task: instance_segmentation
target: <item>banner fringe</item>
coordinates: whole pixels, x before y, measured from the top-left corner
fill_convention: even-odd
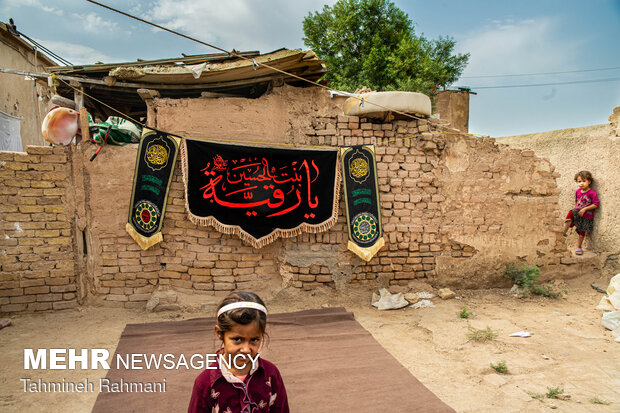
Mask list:
[[[162,241],[163,241],[163,236],[161,232],[162,231],[158,232],[152,236],[146,237],[138,233],[133,227],[130,223],[126,223],[126,227],[125,228],[127,232],[144,251]]]
[[[314,224],[302,223],[297,227],[290,229],[281,229],[277,228],[269,234],[258,239],[243,230],[239,226],[233,225],[227,225],[220,222],[215,218],[211,216],[205,217],[200,217],[193,214],[190,211],[188,199],[188,169],[186,139],[184,139],[181,146],[182,177],[185,189],[185,206],[189,220],[196,225],[203,226],[211,226],[220,233],[236,235],[242,240],[255,248],[259,249],[271,243],[279,238],[289,238],[297,236],[304,232],[313,233],[325,232],[335,225],[338,219],[338,213],[340,197],[341,178],[340,165],[340,151],[337,152],[335,180],[332,213],[331,217],[327,220],[319,224]]]
[[[370,247],[364,248],[360,247],[352,241],[348,241],[347,248],[353,252],[366,262],[369,262],[380,249],[385,245],[385,241],[382,236],[377,242]]]

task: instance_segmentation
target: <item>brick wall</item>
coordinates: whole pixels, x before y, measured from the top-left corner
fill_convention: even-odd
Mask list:
[[[0,152],[0,312],[34,311],[72,308],[78,306],[74,256],[74,236],[70,218],[67,214],[66,201],[66,187],[69,177],[70,165],[67,161],[67,152],[65,148],[37,147],[30,146],[26,153]]]
[[[344,203],[341,199],[339,221],[327,232],[280,239],[260,249],[251,248],[235,236],[222,234],[209,227],[198,227],[187,220],[179,161],[171,186],[163,229],[164,241],[144,251],[125,233],[137,146],[106,147],[93,163],[88,160],[96,148],[88,142],[66,148],[30,148],[27,154],[2,153],[1,183],[2,209],[2,277],[0,281],[0,310],[5,312],[56,309],[77,305],[76,291],[87,303],[141,309],[153,294],[166,289],[202,296],[215,296],[237,289],[274,292],[285,286],[311,290],[323,285],[344,290],[352,283],[388,283],[394,291],[407,291],[417,278],[434,285],[472,288],[507,285],[502,276],[506,263],[519,262],[540,265],[547,274],[566,274],[571,264],[561,232],[561,219],[557,205],[556,172],[547,160],[535,157],[532,152],[511,149],[487,139],[447,132],[436,134],[438,125],[426,120],[397,120],[389,122],[326,113],[306,113],[290,117],[297,122],[284,141],[302,144],[337,146],[376,143],[377,168],[386,246],[367,264],[348,250]],[[169,119],[183,118],[183,111],[200,112],[174,101]],[[180,131],[163,125],[164,130]]]

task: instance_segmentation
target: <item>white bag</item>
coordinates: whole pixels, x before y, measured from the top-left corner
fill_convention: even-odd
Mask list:
[[[617,329],[620,325],[620,311],[613,311],[611,312],[605,312],[602,317],[602,325],[606,328],[613,331]]]

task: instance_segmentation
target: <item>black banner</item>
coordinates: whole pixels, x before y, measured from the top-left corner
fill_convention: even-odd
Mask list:
[[[341,154],[346,208],[349,238],[348,248],[366,261],[370,261],[376,253],[385,243],[382,232],[380,204],[377,180],[374,146],[354,146],[346,148],[341,148]]]
[[[186,201],[189,218],[192,222],[202,225],[211,225],[221,232],[237,235],[257,248],[264,246],[280,236],[287,237],[298,235],[303,231],[312,232],[321,232],[330,228],[337,221],[339,188],[338,151],[334,149],[288,149],[246,146],[185,139],[182,153],[183,171],[186,193]]]
[[[166,206],[169,188],[176,163],[179,146],[179,139],[160,132],[153,131],[145,128],[138,148],[129,216],[126,230],[139,245],[145,250],[163,240],[161,229]]]

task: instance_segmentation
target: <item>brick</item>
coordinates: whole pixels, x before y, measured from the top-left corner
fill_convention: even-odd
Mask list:
[[[176,279],[180,279],[181,275],[180,273],[172,271],[164,270],[159,272],[159,277],[163,278]],[[140,277],[139,275],[139,278],[143,278],[145,277]]]
[[[209,283],[204,283],[198,282],[193,284],[193,288],[197,290],[210,291],[214,290],[213,289],[213,284]]]
[[[62,299],[62,294],[60,293],[49,293],[47,294],[40,294],[36,295],[37,302],[44,302],[61,301]]]
[[[146,293],[142,294],[134,294],[130,296],[129,297],[129,301],[147,301],[150,299],[151,295],[152,294]]]
[[[158,271],[152,271],[150,272],[144,272],[137,274],[137,278],[140,279],[155,280],[159,278],[160,274]]]
[[[54,310],[70,309],[79,307],[78,306],[78,304],[77,300],[73,300],[69,301],[66,301],[56,302],[52,304]]]
[[[30,311],[41,311],[52,310],[52,304],[54,303],[48,302],[36,302],[28,304],[27,310]]]
[[[9,151],[0,151],[0,161],[13,161],[15,157],[15,153],[17,152]]]
[[[36,232],[36,236],[42,238],[56,238],[60,236],[60,231],[58,230],[41,230]]]
[[[211,282],[214,279],[210,276],[203,276],[193,275],[195,276],[191,276],[190,278],[192,282],[201,283]]]
[[[33,181],[35,180],[31,181],[30,186],[33,188],[55,188],[56,186],[57,185],[53,182],[49,181]]]
[[[124,287],[125,285],[125,281],[117,280],[110,280],[108,281],[102,281],[101,284],[102,286],[107,287]]]
[[[77,291],[76,285],[74,284],[69,284],[65,285],[59,285],[51,286],[49,290],[53,293],[73,292]]]
[[[43,189],[43,195],[48,196],[60,196],[64,195],[65,192],[63,188],[54,188],[50,189]]]
[[[137,273],[142,271],[144,266],[140,265],[122,265],[119,267],[121,273]],[[173,271],[168,271],[171,272],[175,272]]]
[[[155,290],[155,286],[153,285],[145,285],[145,286],[134,288],[134,293],[137,294],[147,293],[151,293]]]
[[[66,155],[47,155],[42,157],[41,158],[41,162],[44,163],[66,163],[67,159]]]
[[[36,301],[36,296],[32,295],[22,295],[24,296],[20,296],[10,297],[10,303],[12,304],[31,303]]]
[[[43,279],[26,279],[19,281],[19,287],[24,287],[41,286],[45,284],[45,280]]]
[[[235,289],[235,284],[233,283],[213,283],[213,289],[216,291],[231,291]]]
[[[114,294],[109,294],[105,296],[105,300],[109,301],[122,302],[128,301],[128,297],[126,295]]]
[[[191,281],[187,280],[181,280],[171,280],[171,285],[174,287],[189,289],[191,289],[193,284]]]
[[[230,283],[234,283],[235,281],[235,277],[233,276],[219,276],[217,277],[213,277],[213,281],[216,282],[222,283],[223,282]]]
[[[49,146],[40,146],[28,145],[26,149],[26,153],[33,155],[51,155],[52,153],[53,147]]]
[[[27,304],[6,304],[8,305],[3,305],[0,307],[0,311],[8,313],[13,312],[20,312],[26,310],[27,306]]]
[[[0,297],[8,297],[19,296],[23,295],[23,289],[21,288],[13,288],[9,289],[0,289]]]
[[[65,237],[67,238],[51,238],[47,240],[47,244],[48,243],[52,245],[71,245],[71,238]]]
[[[51,213],[64,214],[65,212],[65,207],[63,206],[52,205],[48,205],[44,207],[45,212],[47,213]]]
[[[237,267],[237,263],[234,261],[218,261],[216,264],[216,268],[221,269],[230,269],[235,268]]]
[[[211,269],[211,275],[215,277],[216,276],[226,276],[231,275],[233,274],[232,269],[222,269],[214,268],[216,269]]]

